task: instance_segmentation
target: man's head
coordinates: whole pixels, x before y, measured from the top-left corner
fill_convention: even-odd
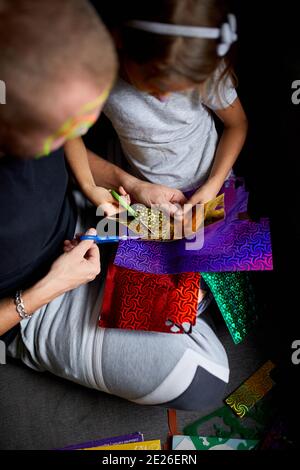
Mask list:
[[[112,42],[108,33],[90,4],[85,0],[0,0],[0,79],[6,83],[6,104],[0,106],[0,152],[17,155],[21,157],[30,157],[56,149],[67,139],[83,133],[97,118],[113,83],[117,69],[117,61]]]

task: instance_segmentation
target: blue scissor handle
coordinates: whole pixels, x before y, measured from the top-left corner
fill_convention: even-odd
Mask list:
[[[113,243],[117,243],[121,241],[131,240],[136,239],[134,240],[138,240],[141,238],[138,236],[115,236],[101,237],[97,235],[84,235],[80,237],[80,241],[87,240],[91,240],[98,244]]]
[[[82,241],[87,240],[91,240],[98,244],[112,243],[116,243],[120,241],[120,237],[100,237],[97,235],[83,235],[85,236],[81,236],[80,239]]]

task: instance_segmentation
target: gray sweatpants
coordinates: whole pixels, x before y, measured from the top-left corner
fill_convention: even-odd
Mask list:
[[[110,393],[141,404],[156,405],[168,404],[174,408],[192,409],[196,410],[214,403],[222,398],[229,373],[225,350],[212,330],[204,320],[199,317],[191,335],[178,335],[137,331],[99,328],[98,322],[103,290],[99,280],[81,287],[58,298],[35,313],[33,318],[21,322],[21,333],[9,347],[10,356],[20,358],[27,366],[40,371],[49,371],[54,374],[91,388]]]
[[[190,410],[199,410],[218,403],[223,396],[226,384],[229,378],[228,360],[225,350],[210,326],[199,316],[191,334],[172,334],[113,329],[105,329],[98,327],[99,314],[103,297],[104,285],[103,276],[91,283],[78,288],[61,296],[39,310],[29,319],[21,321],[21,332],[9,346],[8,353],[13,357],[21,359],[28,366],[39,371],[49,371],[56,375],[91,388],[119,396],[134,402],[146,405],[162,405],[174,408]],[[82,219],[76,230],[89,228],[89,221]],[[85,207],[80,207],[86,216]]]

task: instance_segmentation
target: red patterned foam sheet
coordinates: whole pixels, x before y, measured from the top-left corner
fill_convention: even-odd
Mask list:
[[[173,275],[160,275],[143,273],[116,266],[111,263],[109,267],[106,281],[103,304],[99,323],[100,327],[153,331],[171,333],[171,325],[166,325],[167,321],[180,327],[179,333],[183,333],[182,324],[186,322],[195,325],[198,303],[200,273],[185,273]]]

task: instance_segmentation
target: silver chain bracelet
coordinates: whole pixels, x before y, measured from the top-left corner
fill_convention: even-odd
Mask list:
[[[17,291],[14,298],[14,304],[15,302],[17,312],[21,319],[27,319],[31,317],[33,315],[28,314],[26,311],[22,296],[22,291]]]

